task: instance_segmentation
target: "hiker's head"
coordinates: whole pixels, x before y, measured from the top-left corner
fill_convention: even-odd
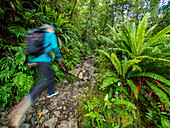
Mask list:
[[[55,28],[52,26],[47,24],[43,24],[41,28],[48,30],[47,31],[51,33],[55,33],[56,28]]]

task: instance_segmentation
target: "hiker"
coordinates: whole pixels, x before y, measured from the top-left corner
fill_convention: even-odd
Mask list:
[[[23,116],[35,101],[42,91],[47,88],[47,98],[50,98],[58,94],[60,92],[57,90],[55,90],[55,82],[54,73],[52,69],[51,68],[51,64],[52,58],[50,54],[48,54],[52,51],[54,51],[56,56],[56,60],[62,65],[63,65],[62,60],[62,56],[58,47],[57,40],[55,33],[55,29],[56,30],[53,26],[47,24],[44,24],[39,28],[43,28],[45,32],[44,38],[44,42],[43,47],[47,47],[44,50],[45,52],[39,56],[35,57],[34,59],[30,60],[29,66],[32,66],[36,64],[38,68],[38,77],[39,77],[41,82],[35,86],[30,90],[30,93],[25,96],[15,107],[8,116],[12,127],[16,127],[19,126]]]

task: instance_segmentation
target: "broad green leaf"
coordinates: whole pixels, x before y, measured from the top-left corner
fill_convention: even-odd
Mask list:
[[[106,78],[103,82],[101,87],[99,88],[104,88],[110,85],[119,81],[121,79],[114,77],[110,77]]]

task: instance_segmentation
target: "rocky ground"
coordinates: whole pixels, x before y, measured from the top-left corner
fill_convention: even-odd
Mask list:
[[[82,127],[77,123],[77,119],[78,109],[77,111],[78,106],[82,104],[81,100],[77,100],[80,96],[85,95],[82,90],[86,89],[91,88],[91,82],[95,82],[95,79],[93,75],[94,72],[97,72],[98,68],[94,67],[95,56],[91,55],[84,57],[84,59],[83,63],[79,64],[77,64],[74,70],[69,71],[69,73],[77,77],[77,80],[73,82],[67,82],[69,81],[65,79],[60,83],[56,83],[57,85],[56,86],[59,91],[59,94],[49,99],[47,99],[46,91],[44,91],[40,97],[39,97],[35,103],[29,110],[23,119],[24,121],[25,122],[20,125],[20,128],[75,128]],[[8,128],[9,124],[9,122],[7,118],[9,111],[5,111],[0,113],[0,128]]]

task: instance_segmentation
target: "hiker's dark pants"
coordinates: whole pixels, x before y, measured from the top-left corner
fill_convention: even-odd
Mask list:
[[[51,68],[51,64],[49,63],[38,63],[38,84],[37,84],[30,90],[30,94],[32,98],[33,103],[38,96],[39,96],[42,91],[43,90],[47,88],[47,92],[48,94],[52,94],[54,93],[55,83],[54,73],[52,69]]]

